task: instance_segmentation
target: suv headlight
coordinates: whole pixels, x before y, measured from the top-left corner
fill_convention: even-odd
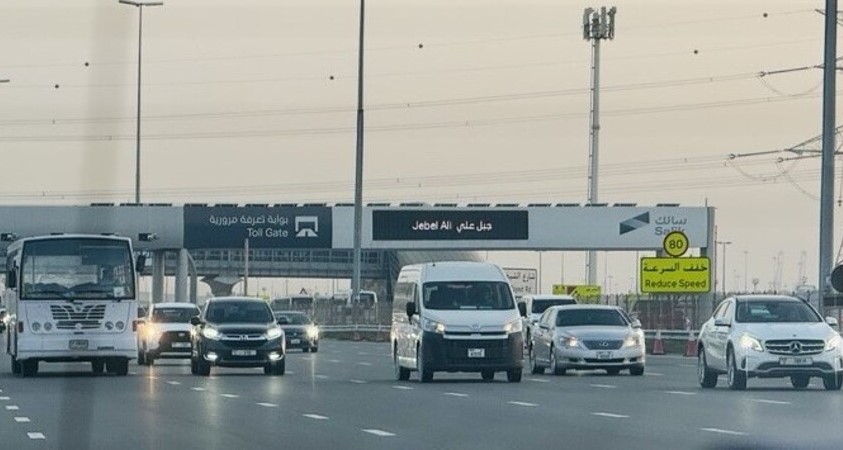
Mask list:
[[[307,336],[312,339],[316,338],[318,335],[318,327],[314,325],[312,325],[307,328]]]
[[[509,334],[522,332],[523,328],[522,320],[520,318],[504,325],[504,331]]]
[[[749,350],[753,350],[757,352],[763,352],[764,350],[761,342],[757,339],[751,336],[745,334],[741,336],[740,341],[740,346],[744,349]]]
[[[561,345],[565,348],[575,348],[580,347],[580,342],[578,338],[574,336],[569,336],[565,337],[562,337],[560,340]]]
[[[216,330],[217,329],[205,327],[207,328],[203,328],[201,333],[203,337],[213,340],[218,340],[220,337],[220,333]]]
[[[423,329],[426,331],[433,332],[439,334],[444,334],[445,330],[445,324],[431,320],[423,320]]]
[[[625,348],[633,347],[637,347],[642,345],[642,339],[639,335],[635,334],[632,334],[627,337],[624,341],[623,346]]]
[[[831,351],[843,347],[843,338],[839,335],[835,335],[826,342],[825,351]]]
[[[272,340],[280,338],[283,334],[283,332],[281,328],[276,328],[271,329],[267,331],[266,336],[267,340]]]

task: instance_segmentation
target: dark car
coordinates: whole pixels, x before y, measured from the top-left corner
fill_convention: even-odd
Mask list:
[[[285,371],[285,349],[284,332],[277,324],[270,307],[262,299],[243,297],[219,297],[208,300],[201,316],[192,318],[191,323],[194,327],[192,334],[191,372],[196,375],[209,375],[212,366],[225,367],[263,367],[266,375],[283,375]]]
[[[319,331],[317,326],[307,314],[296,311],[274,311],[277,322],[285,332],[286,348],[300,348],[305,352],[318,352],[318,347]]]

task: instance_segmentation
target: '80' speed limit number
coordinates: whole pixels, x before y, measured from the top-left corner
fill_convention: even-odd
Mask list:
[[[673,231],[666,235],[663,242],[663,249],[666,254],[672,257],[681,257],[688,251],[689,243],[687,236],[682,231]]]

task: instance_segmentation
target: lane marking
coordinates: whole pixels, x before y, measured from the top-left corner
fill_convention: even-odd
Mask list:
[[[316,377],[314,378],[321,379],[326,379],[330,378],[326,375],[318,374],[314,376]]]
[[[219,394],[223,397],[228,398],[239,398],[239,395],[233,394]]]
[[[730,435],[735,436],[746,436],[747,434],[748,433],[736,431],[717,428],[701,428],[702,431],[710,432],[714,433]]]
[[[395,436],[395,434],[393,433],[382,430],[376,429],[362,429],[363,432],[375,435],[381,437],[386,437]]]
[[[648,372],[643,375],[648,376],[653,376],[657,377],[664,376],[664,375],[665,374],[652,372]]]
[[[363,366],[370,366],[373,364],[369,362],[359,362],[356,364]]]
[[[181,382],[175,381],[166,381],[167,384],[174,385],[181,385]]]
[[[363,380],[355,379],[351,379],[350,382],[356,384],[366,384],[367,382]]]
[[[10,400],[10,397],[8,396],[0,396],[0,401],[6,401]]]
[[[510,401],[506,403],[517,406],[530,407],[534,407],[538,406],[538,404],[526,402],[514,401]]]
[[[330,419],[326,416],[315,414],[303,414],[303,416],[311,419],[318,420],[327,420]]]
[[[286,370],[286,374],[292,375],[296,373],[295,372],[288,370]]]
[[[28,432],[27,435],[31,440],[42,440],[46,439],[46,437],[43,433],[39,432]]]
[[[590,384],[590,386],[595,388],[614,389],[618,387],[616,385],[600,384]]]
[[[691,396],[696,395],[698,394],[694,392],[680,391],[664,391],[664,393],[669,394],[676,395],[680,395]]]
[[[467,397],[470,395],[463,393],[449,392],[445,392],[444,395],[456,397]]]
[[[12,411],[13,410],[18,410],[20,409],[19,406],[15,405],[8,405],[4,407],[6,408],[4,409]]]
[[[334,363],[340,363],[340,360],[335,359],[331,359],[330,361],[329,359],[329,362]]]
[[[790,405],[793,403],[786,401],[769,400],[765,399],[752,399],[753,402],[769,404],[782,405]]]
[[[138,373],[136,372],[128,372],[129,375],[134,376],[138,375]]]
[[[529,381],[536,382],[546,383],[550,381],[546,379],[536,378],[528,378]]]
[[[358,352],[357,355],[361,356],[365,356],[369,354],[368,352]]]
[[[628,415],[624,415],[611,413],[599,412],[594,412],[596,413],[591,413],[591,415],[602,417],[613,418],[619,418],[617,419],[624,418],[629,418],[629,416]]]
[[[269,403],[257,403],[257,405],[269,408],[279,407],[278,406],[277,404]]]
[[[395,385],[391,388],[402,390],[413,390],[414,388],[409,386]]]
[[[199,387],[192,387],[191,390],[199,392],[202,392],[206,390],[205,388]]]
[[[15,422],[20,423],[29,423],[30,421],[31,420],[27,417],[21,416],[14,418]]]
[[[695,364],[680,364],[677,366],[684,367],[689,367],[695,368],[699,367]]]

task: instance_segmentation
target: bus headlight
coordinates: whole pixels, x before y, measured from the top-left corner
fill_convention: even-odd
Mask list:
[[[31,325],[32,330],[35,332],[36,332],[40,331],[41,327],[41,324],[37,322],[33,322]]]
[[[117,330],[122,331],[125,327],[125,323],[121,321],[117,321],[119,322],[116,322],[115,326]]]
[[[51,331],[53,327],[54,326],[50,323],[48,322],[43,325],[45,331]]]

